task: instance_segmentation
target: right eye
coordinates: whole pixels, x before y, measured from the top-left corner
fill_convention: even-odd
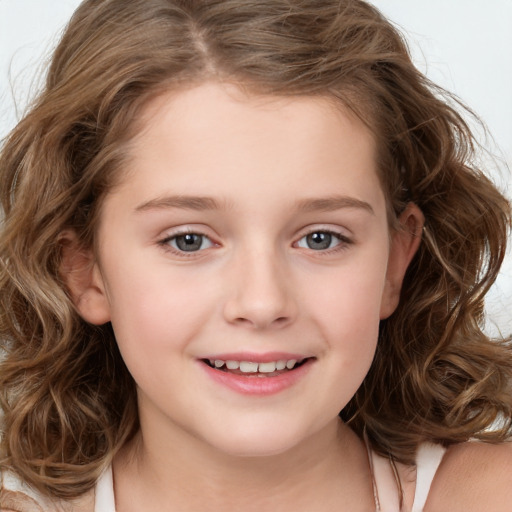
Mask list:
[[[184,233],[171,236],[162,241],[161,244],[170,246],[173,249],[178,252],[197,252],[212,247],[214,244],[207,236],[196,233]]]

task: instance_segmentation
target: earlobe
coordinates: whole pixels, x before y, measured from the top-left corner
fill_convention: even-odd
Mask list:
[[[58,239],[61,246],[61,258],[59,270],[62,279],[80,316],[86,321],[92,324],[101,325],[110,321],[110,309],[109,304],[100,270],[95,260],[92,249],[86,249],[81,246],[75,233],[70,230],[65,230]]]
[[[384,319],[390,316],[398,306],[402,284],[406,272],[409,265],[420,245],[422,231],[425,219],[423,214],[419,208],[413,203],[409,203],[399,217],[399,228],[392,233],[392,237],[386,277],[386,281],[381,304],[380,318]]]

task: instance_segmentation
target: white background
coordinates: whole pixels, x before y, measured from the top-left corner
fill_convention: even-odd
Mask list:
[[[512,181],[507,166],[512,169],[512,0],[373,0],[374,4],[398,25],[406,35],[417,66],[433,80],[456,94],[476,112],[487,124],[493,139],[481,137],[481,143],[502,161],[501,171],[493,170],[495,182],[511,197]],[[34,79],[44,71],[44,62],[56,42],[63,27],[77,5],[79,0],[0,0],[0,138],[5,136],[22,113],[28,99],[37,89],[38,81]],[[494,332],[497,327],[505,334],[512,334],[512,255],[510,255],[498,280],[488,299],[488,309],[491,322],[487,328]]]

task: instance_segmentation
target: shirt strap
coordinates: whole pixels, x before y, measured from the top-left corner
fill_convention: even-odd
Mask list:
[[[415,495],[412,510],[412,512],[422,512],[428,497],[433,480],[445,453],[447,449],[438,444],[424,443],[418,447],[416,458],[416,463],[417,471]]]
[[[367,450],[370,468],[371,473],[376,512],[396,512],[400,510],[400,506],[401,488],[397,474],[389,459],[376,454],[370,447],[367,437],[365,435],[365,442]]]
[[[110,465],[101,475],[97,482],[95,492],[95,505],[94,512],[115,512],[115,501],[114,494],[113,475],[112,466]]]

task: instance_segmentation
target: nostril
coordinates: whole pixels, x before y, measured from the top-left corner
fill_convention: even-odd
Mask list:
[[[235,323],[239,323],[244,324],[242,323],[251,324],[254,323],[250,320],[246,318],[242,317],[237,317],[239,318],[235,318]]]

